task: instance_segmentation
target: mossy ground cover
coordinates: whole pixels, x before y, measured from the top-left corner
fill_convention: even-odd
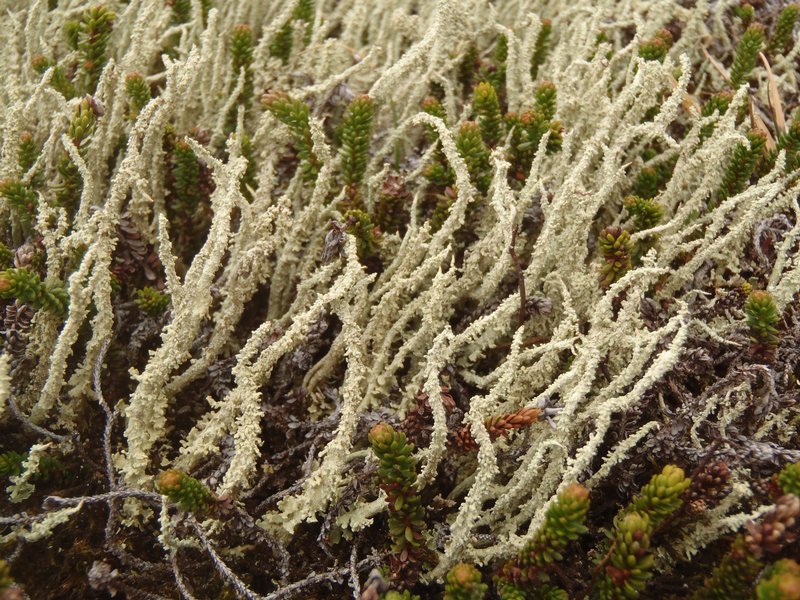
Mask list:
[[[800,379],[800,143],[798,5],[778,2],[509,1],[301,0],[292,2],[148,0],[93,2],[6,2],[0,35],[0,314],[3,348],[0,357],[0,585],[2,598],[345,598],[359,599],[799,598]]]

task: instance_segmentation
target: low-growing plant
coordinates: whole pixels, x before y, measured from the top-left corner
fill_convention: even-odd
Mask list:
[[[800,119],[791,85],[798,80],[795,3],[663,2],[359,2],[170,0],[165,2],[7,3],[0,32],[0,433],[3,441],[0,552],[16,582],[3,592],[46,598],[132,597],[420,599],[791,598],[797,586],[798,477],[798,219]]]

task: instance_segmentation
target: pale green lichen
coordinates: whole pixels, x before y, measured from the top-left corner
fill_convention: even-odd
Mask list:
[[[30,449],[26,457],[21,466],[21,471],[18,475],[14,475],[9,478],[11,485],[6,490],[9,494],[9,499],[16,503],[25,501],[35,492],[35,486],[32,482],[39,468],[39,464],[42,457],[45,452],[52,447],[52,443],[44,443],[42,444],[34,444]]]
[[[577,479],[597,490],[669,423],[649,415],[619,437],[617,424],[624,415],[637,415],[650,391],[698,344],[735,348],[748,343],[743,317],[697,319],[729,301],[713,292],[738,284],[754,236],[780,221],[759,275],[779,314],[787,314],[800,286],[798,183],[786,169],[797,160],[787,142],[772,157],[746,156],[747,173],[730,170],[736,147],[747,150],[750,122],[739,121],[753,101],[764,114],[772,106],[752,41],[746,55],[734,62],[739,34],[727,27],[729,3],[556,0],[549,2],[320,2],[297,21],[298,2],[182,3],[177,18],[165,2],[142,0],[117,13],[104,67],[80,66],[103,110],[84,149],[66,134],[81,98],[64,98],[71,57],[47,42],[73,11],[37,2],[10,8],[0,35],[1,176],[34,186],[36,173],[55,172],[54,158],[65,152],[82,184],[73,214],[56,206],[51,189],[37,190],[27,225],[41,242],[40,280],[66,283],[69,307],[63,320],[40,313],[31,327],[24,356],[33,366],[23,382],[7,380],[15,357],[0,356],[0,398],[5,408],[11,389],[22,416],[53,432],[79,429],[84,413],[104,409],[93,375],[118,364],[100,360],[108,344],[118,352],[118,310],[140,283],[124,283],[121,301],[114,298],[122,222],[132,224],[172,305],[131,374],[130,391],[113,401],[113,481],[128,490],[149,490],[161,469],[218,468],[210,486],[216,496],[244,497],[262,474],[269,481],[271,409],[297,399],[278,382],[298,359],[303,399],[291,416],[304,424],[326,423],[325,440],[310,448],[302,480],[254,517],[262,526],[290,538],[300,524],[328,517],[347,535],[366,529],[384,507],[384,497],[358,496],[352,466],[365,446],[361,426],[377,412],[401,420],[422,391],[430,400],[430,435],[417,451],[419,492],[437,484],[439,468],[450,461],[448,410],[439,395],[443,379],[455,373],[462,385],[458,405],[479,449],[457,465],[458,477],[437,554],[425,576],[440,579],[457,562],[507,559],[532,539],[558,493]],[[341,184],[358,185],[361,208],[374,224],[380,190],[394,176],[404,185],[403,226],[374,234],[373,264],[361,264],[355,238],[346,231]],[[174,198],[165,140],[185,140],[209,186],[197,199],[197,252],[183,253],[182,232],[168,219]],[[645,252],[621,258],[598,286],[599,234],[606,227],[631,227],[622,205],[639,173],[662,169],[647,222],[635,220],[628,241]],[[699,451],[708,444],[707,431],[729,440],[762,382],[755,377],[708,396],[704,409],[688,417],[687,438]],[[752,516],[737,504],[749,495],[739,474],[727,499],[674,538],[677,556],[690,557]],[[562,126],[549,127],[527,147],[525,169],[513,164],[513,135],[497,117],[506,110],[556,112]],[[280,126],[281,115],[253,106],[237,111],[253,85],[258,92],[284,90],[300,105],[302,131]],[[514,440],[492,439],[484,424],[491,416],[544,407],[559,409]],[[339,119],[354,94],[372,98],[371,123],[345,151],[337,139]],[[800,79],[784,26],[769,61],[786,107]],[[699,50],[717,53],[738,86],[725,112],[701,114],[697,101],[722,92],[727,78]],[[794,439],[797,416],[785,408],[751,425],[764,438]],[[486,143],[477,162],[458,137],[475,110]],[[30,129],[43,147],[25,174],[20,171],[18,135]],[[245,60],[231,60],[227,39],[243,21],[250,27]],[[173,552],[185,534],[161,507],[161,544]],[[672,23],[683,29],[668,53],[660,42],[637,57],[641,47]],[[38,452],[36,444],[13,491],[16,500],[34,492],[30,479]],[[208,389],[209,372],[229,360],[230,389]],[[330,343],[304,355],[310,329],[323,321]],[[431,187],[423,174],[435,162],[448,172],[448,190]],[[2,199],[0,213],[12,236],[20,236],[19,211]],[[294,20],[292,44],[276,57],[270,49]],[[142,73],[135,108],[126,87],[130,73]],[[639,308],[651,301],[665,309],[653,322]],[[425,203],[443,194],[436,227]],[[434,92],[441,106],[434,116],[419,107]],[[474,66],[468,85],[458,78],[465,56]],[[34,55],[46,53],[43,74],[30,68]],[[520,461],[506,465],[509,445]],[[477,84],[482,105],[470,106]],[[141,505],[141,524],[153,519]],[[561,152],[547,152],[560,139]]]

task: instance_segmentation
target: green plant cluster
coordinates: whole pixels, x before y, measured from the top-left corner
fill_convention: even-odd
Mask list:
[[[482,582],[482,575],[473,565],[462,563],[451,568],[447,576],[443,600],[482,600],[489,586]]]
[[[719,566],[715,568],[712,578],[706,580],[704,589],[694,594],[694,600],[720,600],[724,599],[731,600],[737,598],[747,598],[753,582],[761,570],[763,565],[750,553],[743,537],[739,535]]]
[[[40,149],[30,132],[24,132],[19,136],[18,157],[19,176],[15,177],[10,177],[0,181],[0,197],[4,198],[20,223],[27,228],[35,218],[39,201],[37,190],[41,189],[44,183],[44,174],[39,170],[33,173],[28,173],[34,166],[40,154]]]
[[[736,536],[730,548],[709,577],[705,579],[703,586],[692,595],[692,600],[745,600],[753,597],[754,584],[765,566],[765,561],[768,556],[777,554],[787,544],[794,540],[794,530],[800,516],[800,499],[792,494],[787,494],[779,499],[771,510],[762,517],[759,522],[748,524],[747,533]],[[764,588],[765,592],[770,591],[771,585]],[[769,579],[769,569],[765,574]]]
[[[673,465],[668,465],[663,468],[662,472],[654,476],[642,489],[641,493],[632,502],[628,508],[629,511],[636,512],[649,519],[650,527],[654,529],[662,525],[683,503],[683,494],[689,488],[691,481],[684,473],[683,469]]]
[[[15,255],[4,243],[0,242],[0,269],[4,270],[13,267]]]
[[[101,74],[109,59],[108,49],[117,15],[104,4],[99,4],[85,9],[78,19],[70,20],[65,23],[63,31],[69,46],[77,55],[78,60],[76,64],[66,67],[40,54],[32,56],[32,66],[36,72],[43,74],[51,68],[53,72],[50,81],[51,86],[68,100],[82,94],[94,94]]]
[[[447,123],[447,116],[444,108],[440,101],[435,97],[429,96],[422,100],[420,106],[423,112],[432,116],[438,118]],[[429,144],[434,145],[438,139],[438,131],[432,126],[426,124],[426,131]],[[493,97],[497,98],[496,92],[492,86],[488,84],[491,88],[493,93]]]
[[[103,4],[89,8],[84,12],[81,20],[67,24],[67,34],[71,46],[78,51],[80,58],[80,67],[79,76],[83,79],[82,88],[88,93],[94,93],[102,70],[108,60],[107,52],[116,14]]]
[[[660,62],[664,61],[671,46],[673,41],[673,36],[667,29],[661,29],[650,39],[641,44],[638,52],[640,57],[645,60],[652,60]]]
[[[25,459],[25,455],[12,451],[8,451],[0,454],[0,477],[8,478],[7,477],[19,475],[21,471],[21,466]]]
[[[745,190],[755,174],[762,175],[773,166],[780,150],[786,150],[786,169],[793,172],[800,164],[797,157],[800,150],[800,127],[796,127],[794,119],[786,130],[776,132],[777,144],[768,150],[768,134],[762,129],[751,127],[747,134],[747,142],[740,143],[733,149],[716,198],[709,205],[712,209],[722,201]],[[766,29],[762,24],[753,21],[749,11],[735,13],[746,22],[750,23],[738,43],[730,69],[729,82],[733,90],[748,82],[757,63],[759,54],[767,46]],[[656,197],[670,179],[677,157],[663,160],[658,149],[651,147],[642,155],[645,162],[658,158],[654,165],[647,165],[638,172],[632,190],[634,195],[645,199]],[[790,5],[781,12],[770,40],[776,39],[775,46],[770,41],[770,49],[789,43],[796,16],[796,5]],[[640,56],[645,59],[663,61],[671,42],[671,34],[665,31],[657,33],[652,39],[640,45]],[[733,96],[729,88],[713,94],[701,107],[701,116],[723,115],[727,111]],[[701,128],[700,137],[704,140],[711,136],[716,125],[712,122]],[[746,111],[742,111],[737,117],[737,122],[742,122],[746,117]]]
[[[381,423],[372,428],[369,433],[369,439],[374,453],[379,461],[378,477],[382,488],[386,493],[390,511],[389,524],[389,531],[394,552],[401,556],[413,557],[424,544],[425,512],[415,488],[417,478],[416,467],[417,458],[413,455],[414,445],[408,442],[404,433],[395,431],[389,424]]]
[[[237,100],[237,104],[232,107],[227,117],[226,130],[231,132],[235,129],[238,112],[238,105],[243,106],[247,111],[254,95],[254,72],[252,67],[254,48],[254,35],[251,27],[246,24],[239,24],[234,29],[231,35],[230,45],[231,67],[236,76],[231,86],[237,85],[239,77],[243,77],[243,84]]]
[[[609,557],[602,576],[599,581],[597,597],[603,600],[617,600],[637,598],[643,590],[652,574],[653,564],[653,557],[650,551],[652,524],[647,515],[636,512],[629,512],[618,524],[615,529]]]
[[[125,79],[125,88],[129,98],[129,119],[135,120],[141,110],[152,98],[152,94],[150,86],[140,72],[130,72]]]
[[[488,146],[493,147],[499,142],[502,134],[502,123],[503,119],[498,97],[494,87],[487,82],[482,82],[475,87],[473,101],[473,109],[478,117],[478,121],[482,138]],[[434,112],[425,111],[443,118],[444,112],[440,105],[433,108]]]
[[[18,180],[14,179],[5,179],[0,182],[0,197],[4,198],[20,220],[24,222],[30,222],[36,212],[38,201],[38,197],[32,186],[25,184]]]
[[[536,87],[534,95],[535,109],[519,113],[509,112],[504,115],[502,111],[501,98],[494,83],[485,81],[477,84],[473,92],[472,110],[478,120],[463,122],[455,136],[455,144],[460,156],[465,160],[471,180],[480,193],[486,194],[492,181],[490,158],[491,150],[510,136],[507,157],[511,165],[512,180],[523,180],[529,171],[543,137],[549,133],[546,149],[549,154],[560,150],[562,141],[562,124],[554,119],[556,110],[556,88],[552,82],[543,82]],[[427,166],[425,174],[430,183],[437,188],[444,188],[455,184],[455,175],[441,152],[437,151],[434,156],[435,160]],[[430,97],[423,101],[421,107],[424,112],[446,121],[445,109],[437,99]],[[438,135],[433,127],[427,126],[427,136],[430,144],[436,143]]]
[[[5,560],[0,560],[0,591],[6,589],[10,587],[14,584],[13,578],[11,577],[10,568]]]
[[[606,288],[623,277],[631,269],[633,247],[628,231],[619,227],[611,226],[603,230],[599,238],[599,245],[603,262],[600,269],[601,278],[600,285]]]
[[[50,69],[52,69],[52,75],[50,81],[50,85],[59,93],[67,99],[71,99],[75,97],[76,93],[75,87],[62,66],[56,65],[53,61],[42,55],[35,55],[31,61],[31,66],[38,74],[43,75]]]
[[[380,596],[380,600],[420,600],[420,596],[412,593],[407,590],[399,591],[391,590]]]
[[[746,26],[750,24],[755,18],[756,13],[753,5],[748,2],[742,1],[739,5],[734,5],[731,10],[733,15],[740,20],[743,25]]]
[[[786,131],[780,134],[777,139],[776,148],[768,155],[768,159],[765,162],[767,167],[775,163],[779,151],[785,151],[785,171],[790,172],[797,170],[800,165],[800,111],[798,111],[792,120],[788,125]]]
[[[156,483],[157,490],[171,501],[179,506],[182,510],[193,513],[203,514],[213,507],[217,500],[213,493],[204,485],[196,479],[181,471],[174,469],[168,469],[160,474]]]
[[[185,23],[189,21],[192,15],[192,0],[170,0],[169,4],[172,10],[172,22],[177,25]],[[212,6],[212,0],[200,0],[201,14],[204,23],[206,22],[208,13]]]
[[[663,206],[651,198],[643,198],[636,196],[627,196],[624,201],[624,206],[627,212],[632,218],[634,226],[632,230],[636,233],[654,228],[661,222],[664,212]],[[654,235],[650,235],[634,243],[632,255],[632,264],[638,265],[642,256],[655,245],[658,236]]]
[[[290,98],[287,94],[280,92],[271,92],[262,97],[262,105],[280,121],[287,126],[292,134],[296,151],[301,163],[301,168],[306,182],[312,182],[316,179],[320,166],[317,158],[314,154],[309,122],[310,110],[309,106],[304,102]]]
[[[800,600],[800,565],[794,559],[781,559],[766,569],[756,589],[757,600]]]
[[[346,110],[342,122],[340,158],[343,183],[351,190],[350,194],[352,198],[358,194],[358,188],[362,182],[367,165],[374,108],[374,103],[368,95],[359,95],[351,101]]]
[[[38,145],[35,141],[32,134],[28,132],[21,132],[19,139],[19,146],[18,163],[21,175],[26,176],[29,171],[33,168],[40,153],[40,149]],[[41,187],[43,180],[43,173],[39,172],[34,172],[31,178],[31,184],[35,187]]]
[[[493,63],[488,71],[482,74],[483,79],[492,85],[499,96],[503,98],[505,94],[507,71],[508,49],[508,40],[507,36],[503,34],[499,34],[496,39],[493,57]]]
[[[686,500],[686,493],[691,484],[691,479],[685,476],[684,471],[675,465],[667,465],[642,488],[640,494],[617,513],[607,541],[595,550],[596,564],[588,591],[590,597],[602,600],[636,599],[645,589],[653,573],[654,555],[652,550],[653,540],[680,511]],[[557,563],[564,560],[568,546],[590,531],[586,524],[590,505],[588,489],[580,484],[572,484],[564,489],[546,511],[544,521],[533,537],[519,552],[516,558],[501,564],[497,569],[495,577],[496,588],[501,600],[515,600],[527,598],[565,600],[571,596],[553,581]],[[448,576],[448,586],[452,579],[479,585],[481,574],[465,565],[457,565]],[[483,587],[473,595],[462,596],[469,599],[484,598]],[[445,598],[462,598],[447,595],[451,587],[446,587]]]
[[[779,486],[785,494],[793,494],[796,496],[800,497],[800,461],[786,465],[780,472],[777,477]]]
[[[643,167],[638,173],[634,181],[632,191],[634,195],[646,199],[651,199],[656,197],[665,187],[671,178],[676,161],[673,157],[653,164],[649,164]],[[642,155],[645,161],[658,157],[660,159],[658,152],[653,149],[649,149]]]
[[[201,165],[190,143],[185,140],[179,140],[174,144],[172,155],[171,173],[174,181],[173,188],[175,193],[170,202],[170,210],[175,216],[179,215],[187,218],[195,212],[204,198],[201,182]]]
[[[294,35],[294,27],[297,26],[304,28],[304,33],[303,38],[306,44],[310,41],[311,36],[315,10],[315,0],[299,0],[296,5],[291,17],[277,33],[270,46],[270,54],[275,57],[281,59],[284,64],[288,62],[292,51]]]
[[[766,135],[762,132],[755,130],[750,130],[747,134],[747,144],[739,143],[734,150],[724,176],[720,192],[721,199],[738,194],[746,188],[759,160],[763,157],[766,145]]]
[[[545,60],[550,46],[550,39],[552,35],[552,21],[546,18],[541,20],[541,28],[535,44],[534,51],[531,58],[531,67],[530,72],[532,80],[537,80],[538,72]]]
[[[522,588],[536,586],[547,579],[545,569],[550,564],[563,559],[563,554],[568,544],[587,532],[585,521],[589,506],[589,491],[581,484],[572,484],[559,494],[556,500],[546,511],[544,523],[531,540],[522,548],[515,560],[507,562],[500,569],[500,588],[505,590],[506,595],[515,593]]]
[[[511,134],[509,157],[512,167],[512,175],[517,179],[524,179],[528,173],[541,141],[545,134],[549,134],[546,146],[546,152],[550,154],[560,151],[563,137],[563,128],[560,121],[552,119],[553,111],[555,104],[555,89],[551,83],[545,82],[538,87],[535,93],[536,106],[533,110],[520,113],[507,113],[505,119],[507,132]]]
[[[134,302],[139,309],[150,316],[159,316],[165,312],[170,305],[171,299],[169,295],[149,286],[136,291],[134,295]]]
[[[471,180],[479,191],[484,194],[488,191],[491,180],[490,151],[483,139],[479,125],[472,121],[467,121],[461,125],[455,140],[457,150],[465,162]]]
[[[11,268],[0,272],[0,299],[13,299],[28,305],[37,310],[45,310],[57,316],[63,316],[66,311],[69,299],[67,291],[61,284],[42,282],[38,274],[25,268]]]
[[[234,73],[244,73],[244,87],[241,93],[239,100],[242,104],[246,104],[253,98],[254,84],[253,79],[254,75],[252,67],[254,47],[254,39],[252,30],[250,26],[246,24],[240,24],[234,30],[231,37],[231,46],[230,50],[232,65]]]
[[[67,209],[70,214],[74,214],[80,201],[83,187],[83,181],[78,167],[65,149],[60,158],[57,167],[60,180],[55,189],[56,204]],[[85,96],[77,105],[69,126],[68,135],[81,157],[85,157],[87,153],[87,148],[95,129],[97,117],[101,114],[99,109],[94,100],[91,96]]]
[[[762,290],[754,290],[748,297],[745,306],[745,310],[748,325],[752,339],[757,343],[770,347],[774,347],[778,341],[779,332],[777,328],[780,318],[776,305],[770,293]]]
[[[748,27],[738,45],[730,71],[730,82],[734,89],[738,88],[749,80],[751,74],[756,64],[758,54],[763,48],[765,41],[765,27],[757,22]]]
[[[380,242],[380,231],[372,222],[368,213],[359,209],[350,209],[344,214],[346,231],[351,234],[356,238],[358,255],[363,261],[377,254]]]
[[[795,25],[800,17],[800,6],[794,3],[790,3],[783,8],[778,16],[768,43],[768,49],[772,55],[777,53],[786,54],[791,48],[793,44],[793,32]]]
[[[36,471],[31,478],[35,481],[49,482],[56,479],[66,474],[66,468],[60,460],[56,457],[48,455],[40,455],[38,465]],[[0,478],[7,478],[20,475],[23,463],[28,459],[28,452],[20,453],[13,451],[7,451],[0,454]]]
[[[724,91],[713,94],[703,105],[701,111],[701,116],[706,117],[717,115],[722,116],[727,112],[733,97],[730,91]],[[711,136],[714,130],[715,124],[711,123],[703,127],[700,134],[702,139],[706,139]]]

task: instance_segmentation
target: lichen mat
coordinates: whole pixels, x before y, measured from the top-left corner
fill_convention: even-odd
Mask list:
[[[787,558],[797,551],[800,440],[798,432],[800,122],[795,3],[540,1],[135,0],[103,3],[6,0],[0,39],[0,293],[3,345],[0,361],[0,474],[7,488],[0,501],[0,593],[45,598],[131,597],[378,598],[799,598],[800,566]]]

